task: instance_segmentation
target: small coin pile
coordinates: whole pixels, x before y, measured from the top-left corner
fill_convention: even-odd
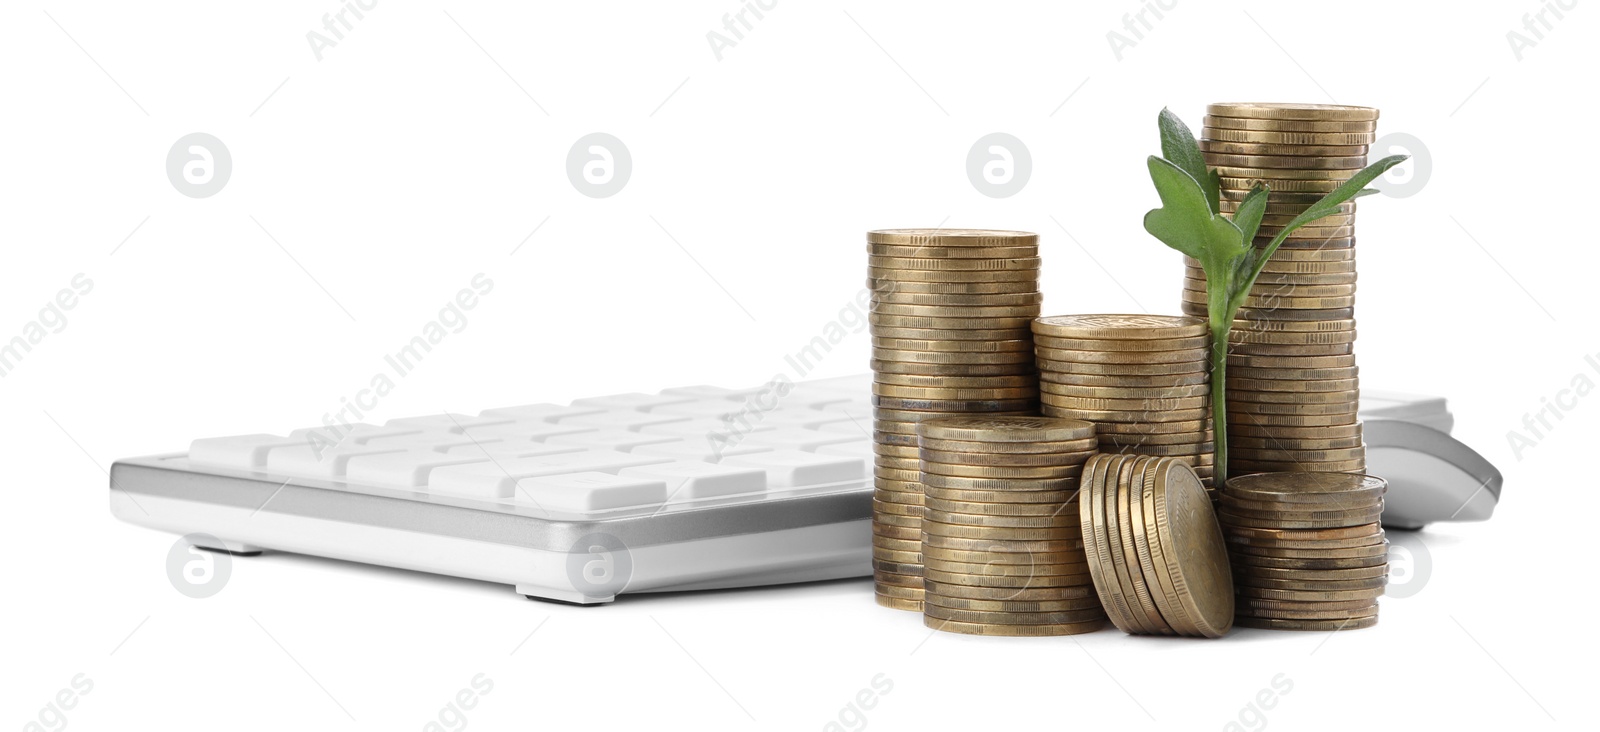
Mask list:
[[[1236,624],[1247,627],[1299,630],[1339,630],[1371,627],[1377,623],[1378,597],[1383,594],[1387,576],[1387,544],[1379,522],[1387,483],[1381,478],[1354,473],[1266,473],[1230,478],[1223,490],[1218,509],[1229,551],[1236,590]]]
[[[1170,457],[1098,454],[1087,463],[1082,476],[1079,520],[1093,583],[1102,604],[1113,623],[1126,633],[1218,637],[1228,632],[1234,622],[1234,591],[1223,536],[1205,489],[1189,465]]]
[[[1102,628],[1106,616],[1093,590],[1079,525],[1078,490],[1080,472],[1097,447],[1094,424],[1076,420],[1018,416],[949,418],[923,421],[917,426],[925,502],[921,519],[924,623],[933,629],[977,635],[1044,636],[1084,633]]]
[[[922,611],[921,530],[923,499],[916,427],[923,419],[964,415],[1037,415],[1038,384],[1029,325],[1040,309],[1038,236],[1027,232],[936,229],[877,230],[867,233],[871,305],[875,470],[873,535],[876,601],[886,607]]]
[[[1193,468],[1209,486],[1212,473],[1214,448],[1210,396],[1208,328],[1203,319],[1183,316],[1097,314],[1041,317],[1032,323],[1043,414],[1095,422],[1101,452],[1175,457]]]
[[[1295,230],[1269,261],[1236,318],[1232,331],[1227,375],[1229,475],[1282,471],[1364,471],[1365,453],[1357,411],[1359,399],[1353,346],[1356,338],[1354,311],[1356,280],[1354,220],[1355,202],[1344,202],[1335,213]],[[1265,247],[1294,217],[1367,165],[1368,146],[1374,141],[1378,109],[1316,104],[1211,104],[1200,141],[1207,165],[1221,173],[1221,211],[1232,214],[1256,183],[1270,187],[1269,202],[1254,244]],[[1188,258],[1183,303],[1185,313],[1206,316],[1205,276],[1198,261]]]

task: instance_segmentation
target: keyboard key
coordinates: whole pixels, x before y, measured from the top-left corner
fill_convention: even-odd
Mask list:
[[[543,441],[553,436],[567,435],[596,430],[597,428],[574,425],[563,425],[550,422],[529,420],[520,420],[514,422],[474,427],[467,430],[465,434],[482,439],[501,439]]]
[[[262,433],[252,434],[194,440],[191,444],[188,456],[194,462],[248,470],[258,469],[266,466],[269,453],[275,449],[308,445],[304,438],[287,437]]]
[[[374,438],[367,441],[366,446],[371,447],[430,450],[436,452],[446,452],[458,447],[473,447],[481,445],[486,446],[501,441],[497,438],[481,439],[474,436],[434,430],[430,430],[415,434],[411,434],[389,437]]]
[[[753,433],[745,437],[741,444],[764,445],[776,448],[815,452],[818,448],[826,445],[856,442],[867,442],[868,438],[860,434],[852,435],[797,428],[792,427],[770,431]]]
[[[598,429],[570,434],[553,436],[545,440],[545,444],[581,446],[596,449],[610,449],[625,452],[631,452],[639,446],[672,442],[679,438],[668,435],[649,434],[618,429]]]
[[[299,438],[322,446],[345,445],[361,445],[372,439],[421,434],[423,429],[418,428],[381,426],[363,423],[353,423],[348,425],[323,426],[297,429],[290,433],[290,437]]]
[[[874,460],[875,454],[872,441],[867,439],[860,439],[855,441],[825,445],[818,448],[814,451],[820,455],[831,455],[861,458],[869,464]]]
[[[694,385],[696,386],[677,387],[661,390],[662,395],[680,396],[699,400],[710,399],[732,399],[741,400],[746,397],[758,394],[770,388],[766,385],[741,389],[733,389],[709,385]]]
[[[425,486],[430,472],[435,468],[476,463],[488,463],[488,458],[482,455],[476,456],[452,455],[424,449],[415,449],[405,451],[353,457],[349,460],[345,478],[350,482],[391,488],[412,489]]]
[[[576,416],[562,419],[557,423],[567,426],[573,425],[600,428],[612,428],[639,431],[646,427],[688,421],[690,417],[682,416],[631,411],[610,411],[597,414]]]
[[[826,422],[815,427],[818,431],[859,436],[864,438],[870,436],[871,425],[866,422],[858,422],[850,419],[841,412],[833,412],[841,417],[840,421]]]
[[[644,479],[658,479],[664,481],[667,487],[667,500],[680,501],[710,498],[763,491],[767,485],[766,472],[762,469],[715,465],[703,462],[678,462],[627,468],[618,472],[619,476]]]
[[[798,386],[813,387],[846,392],[848,394],[860,394],[864,400],[866,394],[870,393],[872,378],[870,372],[849,376],[803,381]]]
[[[511,497],[517,503],[534,506],[545,510],[584,513],[645,506],[659,506],[667,500],[669,486],[662,479],[614,475],[597,472],[583,472],[562,475],[526,478],[519,481]]]
[[[711,419],[698,418],[684,421],[645,426],[640,431],[647,434],[659,434],[687,438],[705,439],[711,435],[722,435],[729,436],[776,429],[776,426],[756,424],[745,426],[738,423]]]
[[[386,422],[386,426],[397,427],[410,427],[459,433],[463,433],[469,428],[474,428],[513,422],[512,418],[492,416],[480,417],[460,414],[446,413],[442,414],[393,419]]]
[[[597,414],[608,410],[597,407],[569,406],[546,403],[523,405],[484,410],[480,415],[484,417],[500,417],[523,421],[537,421],[554,422],[568,417]]]
[[[382,454],[388,452],[400,452],[396,449],[355,445],[348,446],[318,447],[303,445],[274,449],[268,454],[267,469],[275,474],[333,479],[345,477],[349,460],[355,457]]]
[[[487,442],[454,445],[443,452],[454,457],[474,457],[513,458],[575,453],[590,450],[589,446],[551,444],[522,440],[498,440]]]
[[[684,461],[714,463],[732,455],[744,455],[773,451],[771,447],[743,445],[726,446],[719,450],[703,438],[692,438],[637,447],[629,454],[666,457]]]
[[[636,392],[578,399],[571,402],[575,406],[598,407],[610,410],[631,410],[645,412],[650,412],[660,407],[692,401],[692,398],[674,395],[655,395]]]
[[[769,452],[725,457],[719,464],[736,467],[752,467],[766,470],[769,488],[796,488],[863,480],[866,474],[864,461],[860,459],[803,452],[791,450],[776,450]]]
[[[733,417],[741,413],[745,408],[741,403],[724,399],[713,398],[687,401],[664,406],[652,413],[659,414],[683,415],[690,417],[717,420],[721,420]]]
[[[614,473],[624,468],[661,462],[670,462],[668,458],[632,455],[615,451],[586,451],[582,452],[523,458],[493,460],[489,462],[440,467],[430,473],[427,484],[429,492],[434,492],[472,496],[491,499],[502,499],[511,497],[517,481],[526,478],[584,472],[599,472]]]
[[[795,409],[781,409],[755,416],[760,423],[780,428],[787,427],[814,430],[826,424],[840,422],[848,423],[851,417],[839,412],[825,411],[817,409],[797,408]]]

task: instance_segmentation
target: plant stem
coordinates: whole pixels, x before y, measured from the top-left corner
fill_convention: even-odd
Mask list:
[[[1228,451],[1226,409],[1226,369],[1232,320],[1231,315],[1220,320],[1213,316],[1211,326],[1210,376],[1214,443],[1213,487],[1219,491],[1225,485],[1228,477]]]

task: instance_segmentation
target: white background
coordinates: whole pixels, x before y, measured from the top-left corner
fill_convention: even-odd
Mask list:
[[[22,728],[80,673],[94,685],[66,715],[71,728],[420,729],[480,672],[496,685],[466,717],[474,728],[677,727],[822,729],[881,673],[894,687],[845,728],[1224,727],[1281,673],[1293,689],[1244,727],[1577,727],[1592,716],[1591,535],[1596,498],[1589,472],[1600,398],[1581,399],[1519,460],[1506,436],[1580,374],[1600,383],[1583,354],[1600,352],[1592,309],[1597,263],[1590,171],[1596,10],[1579,4],[1517,58],[1506,39],[1540,3],[1179,3],[1118,60],[1106,39],[1138,5],[781,2],[718,61],[705,36],[741,3],[380,3],[318,62],[305,37],[338,2],[7,3],[0,13],[0,87],[4,132],[0,339],[10,340],[80,271],[95,287],[1,382],[7,603],[0,643],[0,726]],[[356,392],[479,271],[497,287],[368,420],[698,383],[758,384],[838,315],[863,285],[865,229],[936,225],[1023,229],[1042,234],[1046,312],[1177,312],[1180,258],[1141,231],[1140,216],[1156,202],[1142,161],[1158,149],[1155,114],[1168,105],[1197,128],[1208,101],[1334,101],[1381,107],[1380,131],[1415,134],[1431,152],[1430,183],[1412,198],[1368,198],[1360,207],[1360,356],[1364,386],[1447,394],[1458,419],[1456,433],[1505,470],[1505,500],[1489,523],[1430,527],[1431,576],[1415,597],[1385,600],[1378,628],[1334,635],[1239,631],[1217,642],[1131,638],[1113,630],[1076,638],[1009,640],[930,633],[915,615],[875,607],[869,581],[632,599],[594,610],[531,603],[505,587],[280,555],[234,561],[232,582],[213,599],[187,599],[169,585],[163,565],[173,538],[111,519],[103,467],[122,457],[180,450],[196,437],[312,426]],[[581,196],[563,169],[572,142],[596,130],[617,135],[633,153],[632,180],[611,199]],[[233,154],[232,179],[210,199],[180,196],[163,170],[172,142],[196,130],[218,136]],[[1033,178],[1017,196],[991,200],[968,183],[964,157],[980,135],[1014,134],[1031,149]],[[865,371],[869,337],[855,332],[815,372],[821,377]]]

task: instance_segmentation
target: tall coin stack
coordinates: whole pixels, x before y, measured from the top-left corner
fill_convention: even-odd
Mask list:
[[[1354,202],[1345,202],[1336,213],[1295,230],[1268,263],[1234,322],[1227,374],[1229,475],[1282,471],[1363,471],[1367,463],[1357,412],[1359,397],[1353,348],[1356,337],[1353,305],[1356,286]],[[1265,247],[1296,215],[1366,166],[1368,146],[1374,141],[1378,110],[1364,107],[1308,104],[1209,104],[1200,142],[1207,164],[1221,175],[1221,211],[1231,214],[1257,182],[1270,187],[1269,202],[1254,244]],[[1189,258],[1183,303],[1185,313],[1206,317],[1205,276],[1198,262]]]
[[[1355,474],[1294,472],[1257,474],[1230,478],[1220,499],[1219,514],[1232,563],[1236,593],[1236,624],[1247,627],[1305,630],[1338,630],[1370,627],[1377,623],[1378,597],[1383,594],[1387,576],[1387,543],[1379,522],[1387,483],[1379,477]]]
[[[921,522],[925,625],[939,630],[980,635],[1031,636],[1068,635],[1102,628],[1106,615],[1095,595],[1079,523],[1079,475],[1097,448],[1094,425],[1084,421],[1035,417],[967,417],[922,421],[918,429],[925,506]]]
[[[920,612],[923,608],[921,525],[924,502],[916,428],[923,419],[965,415],[1037,415],[1038,384],[1029,325],[1040,309],[1038,235],[1027,232],[931,229],[873,230],[868,235],[874,382],[875,493],[873,530],[875,594],[878,605]]]
[[[1209,486],[1214,458],[1208,355],[1209,334],[1205,320],[1183,316],[1097,314],[1041,317],[1032,324],[1040,382],[1042,410],[1046,416],[1086,420],[1096,423],[1101,452],[1174,457],[1190,465]]]

